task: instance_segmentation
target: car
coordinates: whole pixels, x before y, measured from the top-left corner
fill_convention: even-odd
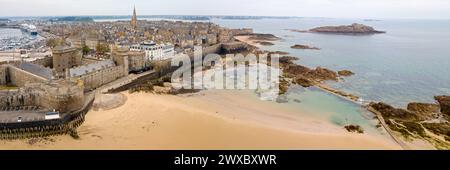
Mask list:
[[[22,122],[22,117],[20,115],[17,120],[17,122]]]

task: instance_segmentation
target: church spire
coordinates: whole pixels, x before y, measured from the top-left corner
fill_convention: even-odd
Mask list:
[[[137,28],[137,20],[136,9],[134,5],[132,20],[131,18],[131,25],[133,28]]]

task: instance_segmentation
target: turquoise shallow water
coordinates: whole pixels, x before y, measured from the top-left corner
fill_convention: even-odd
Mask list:
[[[384,132],[380,129],[375,127],[378,123],[373,114],[357,104],[343,99],[332,94],[323,91],[315,87],[305,88],[298,86],[294,85],[288,92],[287,96],[289,100],[288,104],[297,109],[304,111],[303,113],[312,114],[308,116],[310,116],[319,118],[327,120],[332,123],[339,126],[344,126],[350,124],[356,124],[362,126],[366,133],[375,134],[380,134],[380,132]]]
[[[383,101],[399,107],[405,107],[410,101],[434,102],[433,95],[439,95],[450,94],[450,38],[450,21],[442,20],[395,20],[375,21],[332,19],[273,19],[251,20],[214,20],[212,21],[226,27],[235,28],[249,27],[254,28],[255,32],[266,33],[272,33],[284,39],[280,42],[276,42],[274,46],[264,47],[262,49],[286,51],[299,58],[299,63],[310,67],[322,66],[336,70],[347,69],[352,70],[356,75],[345,79],[345,81],[337,83],[329,83],[333,87],[359,96],[366,100]],[[358,22],[365,24],[388,32],[384,34],[361,36],[319,34],[290,32],[284,29],[308,29],[319,26],[332,25],[345,25]],[[289,47],[295,44],[306,44],[322,48],[322,50],[296,50]]]

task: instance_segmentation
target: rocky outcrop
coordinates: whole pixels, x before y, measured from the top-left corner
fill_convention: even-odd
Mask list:
[[[338,80],[338,74],[334,71],[325,68],[319,67],[317,67],[317,68],[306,73],[306,77],[308,77],[312,78],[317,81],[333,80],[336,81]]]
[[[338,71],[338,75],[341,76],[346,76],[346,77],[354,75],[355,74],[351,71],[347,70],[340,70],[342,71]]]
[[[296,57],[288,56],[284,56],[279,58],[279,63],[283,65],[293,64],[293,61],[295,61],[299,59]]]
[[[439,113],[440,110],[439,105],[434,104],[422,103],[418,103],[412,102],[414,103],[409,103],[407,107],[407,110],[418,113],[429,114],[435,113]]]
[[[316,50],[320,50],[320,48],[306,45],[304,45],[297,44],[290,47],[293,49],[307,49]]]
[[[450,143],[448,143],[450,140],[450,124],[448,121],[448,116],[444,115],[443,113],[439,113],[439,105],[434,104],[422,103],[408,103],[408,110],[401,109],[395,108],[391,106],[384,103],[371,103],[369,106],[369,110],[373,111],[374,108],[374,113],[379,114],[383,117],[384,122],[390,129],[398,132],[406,138],[418,138],[425,139],[432,144],[438,149],[450,149]],[[448,97],[442,96],[440,97],[436,97],[436,100],[445,101]],[[446,140],[448,142],[444,142],[442,139]]]
[[[447,115],[450,116],[450,96],[435,96],[435,100],[437,100],[440,106],[441,111],[442,113]]]
[[[424,120],[417,115],[410,111],[402,109],[395,108],[387,104],[380,102],[378,103],[371,103],[370,106],[377,111],[381,113],[382,116],[386,119],[392,119],[406,121],[415,121]]]
[[[293,79],[293,83],[295,83],[304,87],[309,87],[315,85],[315,82],[319,82],[329,80],[337,81],[338,79],[338,74],[334,71],[325,68],[319,67],[315,69],[311,69],[307,67],[300,65],[296,64],[292,61],[297,60],[299,59],[295,57],[285,56],[284,57],[280,57],[280,65],[283,70],[284,75],[285,77]]]
[[[295,83],[301,86],[306,88],[309,87],[314,86],[314,83],[310,80],[306,78],[303,76],[297,76],[295,79]]]
[[[444,122],[446,123],[424,123],[422,124],[425,128],[429,130],[435,134],[441,135],[445,136],[445,140],[449,141],[450,143],[450,123],[448,122]]]
[[[351,25],[333,26],[327,26],[314,28],[309,30],[309,32],[320,33],[329,33],[348,34],[372,34],[385,33],[384,31],[380,31],[376,30],[372,27],[361,24],[360,24],[355,23]]]

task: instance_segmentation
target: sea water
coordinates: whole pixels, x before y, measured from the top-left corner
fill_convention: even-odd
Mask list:
[[[271,19],[249,20],[227,20],[217,19],[212,21],[225,27],[238,28],[248,27],[259,33],[270,33],[284,39],[276,42],[274,46],[263,46],[262,50],[285,51],[291,55],[299,58],[298,63],[305,66],[314,67],[319,66],[336,70],[349,69],[357,74],[337,83],[329,82],[331,86],[335,88],[361,97],[366,100],[373,101],[382,101],[398,107],[404,107],[411,101],[424,102],[434,102],[433,95],[450,95],[450,21],[446,20],[389,20],[371,21],[360,19],[297,18],[295,19]],[[292,32],[285,29],[296,29],[305,30],[320,26],[348,25],[354,23],[360,23],[371,26],[378,30],[386,31],[386,34],[366,35],[362,36],[321,34]],[[295,44],[304,44],[321,48],[321,50],[301,50],[289,48]]]
[[[398,107],[406,107],[407,103],[414,101],[421,102],[434,102],[433,95],[450,95],[450,21],[442,20],[392,20],[370,21],[358,19],[298,18],[293,19],[228,20],[218,19],[211,21],[222,26],[233,28],[253,28],[254,32],[273,34],[283,39],[272,46],[261,46],[263,50],[290,52],[291,56],[299,58],[298,63],[312,68],[320,66],[334,70],[351,70],[357,74],[338,82],[327,82],[332,87],[361,97],[367,101],[382,101]],[[288,91],[288,104],[307,113],[314,113],[318,117],[324,118],[338,126],[342,126],[350,124],[356,124],[362,126],[366,132],[373,134],[386,134],[384,130],[374,127],[378,123],[373,114],[359,105],[323,91],[315,87],[305,88],[294,85]],[[354,23],[360,23],[371,26],[378,30],[386,31],[386,34],[364,35],[365,36],[321,34],[292,32],[286,29],[307,30],[316,27],[323,26],[348,25]],[[303,44],[321,48],[321,50],[305,50],[291,49],[290,47],[296,44]]]

